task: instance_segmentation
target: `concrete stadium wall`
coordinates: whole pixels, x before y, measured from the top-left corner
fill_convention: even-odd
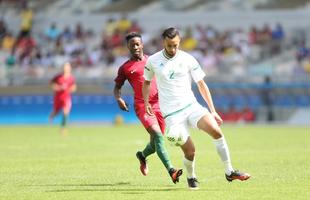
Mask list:
[[[125,112],[120,110],[113,96],[109,95],[99,95],[95,94],[82,95],[74,94],[72,98],[72,111],[69,118],[70,123],[113,123],[117,117],[121,117],[125,123],[137,123],[138,121],[133,109],[133,98],[130,96],[122,96],[130,106],[130,112]],[[48,124],[48,117],[53,108],[52,102],[54,97],[50,94],[41,94],[39,95],[8,95],[4,96],[0,95],[0,125],[5,124]],[[61,122],[61,115],[58,115],[54,122],[56,124]]]
[[[300,108],[295,112],[294,113],[291,117],[288,122],[288,124],[295,125],[310,125],[310,108]]]

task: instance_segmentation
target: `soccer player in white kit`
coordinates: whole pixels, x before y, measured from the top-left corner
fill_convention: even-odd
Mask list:
[[[209,89],[203,79],[205,75],[199,64],[195,58],[189,54],[183,51],[178,49],[181,39],[178,30],[172,27],[165,30],[162,34],[164,49],[154,54],[149,57],[144,70],[144,76],[145,80],[142,89],[146,110],[149,115],[153,115],[152,109],[148,102],[151,80],[156,76],[157,85],[159,96],[159,101],[160,109],[164,117],[166,124],[166,136],[168,140],[178,146],[180,146],[184,153],[183,163],[187,171],[187,181],[190,189],[198,189],[198,181],[195,172],[195,147],[188,130],[188,126],[192,126],[202,130],[207,133],[213,138],[216,149],[225,167],[225,176],[228,181],[232,181],[236,179],[243,181],[248,179],[251,175],[236,170],[232,167],[229,150],[224,136],[220,127],[223,121],[216,111],[212,99]],[[196,84],[200,93],[208,105],[209,110],[198,103],[191,89],[191,84],[192,78]]]

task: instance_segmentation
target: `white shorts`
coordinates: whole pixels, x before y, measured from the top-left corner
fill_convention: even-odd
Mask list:
[[[190,105],[165,117],[166,129],[165,135],[169,141],[173,144],[177,146],[183,145],[187,140],[190,135],[188,128],[190,126],[197,128],[197,124],[199,120],[209,112],[208,109],[200,105],[198,102],[195,102]]]

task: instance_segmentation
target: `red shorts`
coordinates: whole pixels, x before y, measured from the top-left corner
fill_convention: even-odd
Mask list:
[[[143,125],[146,129],[153,125],[159,125],[160,128],[162,132],[162,134],[164,134],[165,128],[165,124],[164,119],[160,111],[158,104],[153,104],[152,107],[154,113],[155,114],[151,116],[146,113],[144,104],[138,104],[140,105],[135,105],[135,111],[137,116]]]
[[[55,113],[57,113],[61,110],[68,110],[66,111],[70,112],[72,104],[72,103],[71,99],[67,99],[63,100],[63,99],[54,98],[54,105],[53,109]]]

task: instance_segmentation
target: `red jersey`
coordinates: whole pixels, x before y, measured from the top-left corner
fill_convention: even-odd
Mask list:
[[[55,98],[62,100],[70,100],[71,98],[71,92],[70,88],[75,84],[75,80],[73,76],[71,75],[65,78],[63,74],[57,74],[51,81],[51,83],[55,83],[59,85],[59,86],[63,89],[59,91],[55,91]]]
[[[144,104],[144,102],[142,92],[142,88],[144,80],[144,67],[146,63],[147,57],[145,54],[143,58],[141,61],[131,60],[126,61],[118,70],[118,74],[114,81],[115,81],[117,86],[123,86],[124,82],[128,80],[134,91],[134,98],[135,104]],[[151,86],[149,96],[149,101],[152,105],[152,103],[157,103],[158,101],[158,93],[156,83],[154,78],[151,82]]]

